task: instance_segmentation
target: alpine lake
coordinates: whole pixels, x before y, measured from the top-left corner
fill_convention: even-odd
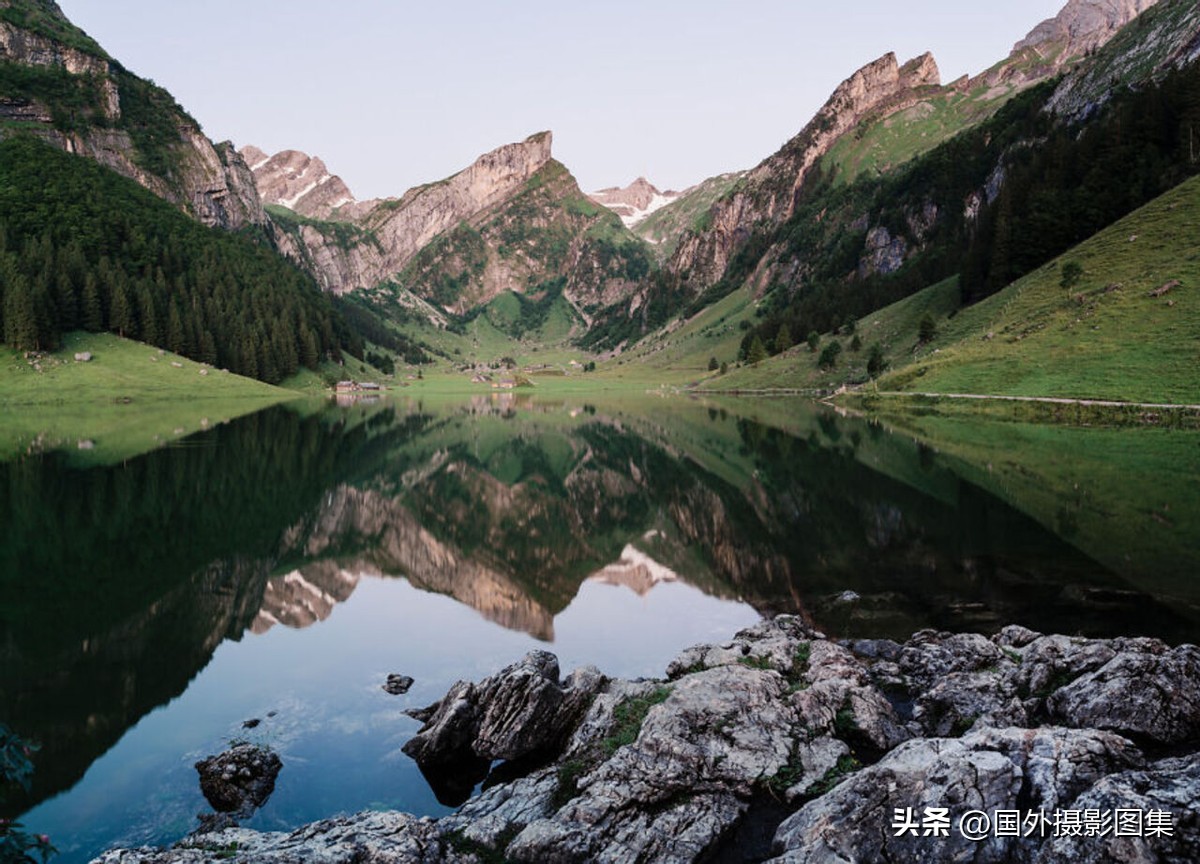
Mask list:
[[[617,397],[588,400],[487,393],[476,397],[293,402],[220,423],[142,454],[105,460],[104,437],[79,447],[29,448],[0,462],[0,722],[38,746],[31,786],[2,801],[0,815],[51,836],[63,864],[85,861],[110,846],[173,842],[194,828],[206,810],[193,763],[240,740],[270,745],[284,760],[275,793],[245,826],[279,831],[340,812],[385,807],[438,816],[461,804],[461,795],[426,777],[399,748],[421,725],[402,712],[434,702],[458,679],[478,680],[539,647],[557,653],[563,673],[588,663],[615,677],[660,676],[669,660],[690,644],[723,640],[765,615],[793,612],[834,637],[905,638],[922,628],[993,633],[1006,624],[1087,636],[1154,635],[1176,645],[1200,635],[1200,431],[1046,425],[931,414],[885,423],[798,399]],[[408,693],[392,696],[381,687],[392,672],[416,679]]]

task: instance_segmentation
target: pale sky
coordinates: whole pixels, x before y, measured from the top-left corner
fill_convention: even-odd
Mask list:
[[[606,2],[467,0],[412,2],[397,0],[205,0],[58,0],[65,13],[131,70],[166,87],[214,139],[256,144],[268,152],[294,148],[322,157],[359,198],[393,195],[456,172],[490,149],[544,129],[554,131],[554,152],[587,191],[627,183],[642,174],[661,188],[683,188],[710,175],[752,167],[800,130],[844,78],[891,49],[902,62],[930,49],[940,66],[943,82],[990,67],[1037,23],[1054,15],[1066,0],[933,0],[833,2],[770,0],[610,0]]]

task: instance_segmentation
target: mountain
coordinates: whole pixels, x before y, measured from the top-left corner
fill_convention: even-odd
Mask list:
[[[69,21],[53,0],[3,0],[0,4],[0,138],[19,130],[31,132],[59,149],[90,158],[136,182],[205,223],[233,230],[266,222],[252,178],[244,162],[229,143],[214,144],[206,138],[198,125],[166,91],[130,72]]]
[[[311,272],[326,289],[341,294],[357,290],[389,307],[419,308],[424,316],[444,323],[446,315],[464,316],[509,293],[538,300],[562,295],[580,321],[629,296],[651,267],[648,250],[614,215],[587,199],[566,167],[552,158],[552,133],[542,132],[484,154],[469,167],[444,180],[413,188],[400,197],[357,202],[319,160],[291,151],[268,157],[256,149],[243,150],[270,211],[279,248]]]
[[[758,223],[781,224],[793,215],[797,194],[811,169],[837,139],[870,114],[890,115],[916,104],[927,89],[939,85],[941,76],[930,53],[900,65],[892,52],[887,54],[846,78],[803,130],[773,155],[746,174],[728,195],[718,201],[708,212],[699,230],[690,232],[681,239],[667,268],[694,284],[711,285],[722,277],[734,251],[748,238],[747,226]]]
[[[336,216],[329,202],[321,206],[323,190],[345,188],[339,179],[329,177],[321,160],[288,150],[263,161],[256,147],[243,154],[257,164],[253,174],[266,204],[272,207],[280,249],[307,267],[327,290],[339,293],[376,286],[398,274],[415,254],[439,235],[520,191],[528,180],[550,161],[552,136],[547,132],[490,151],[464,170],[444,180],[413,188],[400,197],[357,202],[346,190]]]
[[[698,222],[716,201],[728,194],[741,178],[745,172],[732,172],[709,178],[679,193],[669,202],[647,214],[633,226],[634,232],[652,246],[655,253],[660,260],[670,257],[684,232],[698,227]]]
[[[230,143],[214,145],[166,91],[132,74],[71,23],[52,0],[0,0],[0,340],[24,352],[54,350],[69,331],[112,332],[274,384],[306,367],[341,358],[343,349],[361,353],[361,343],[310,279],[273,250],[264,231],[268,223],[250,171]]]
[[[690,189],[683,192],[670,191],[662,192],[642,176],[624,188],[612,187],[589,193],[588,198],[616,213],[627,227],[634,228],[651,214],[688,193]]]
[[[1105,43],[1114,33],[1151,3],[1140,0],[1071,0],[1056,18],[1039,25],[1016,46],[1008,58],[980,75],[942,87],[936,63],[929,53],[900,65],[890,53],[860,69],[840,85],[804,129],[777,152],[745,175],[731,192],[716,202],[695,230],[683,236],[667,266],[670,271],[700,286],[714,285],[724,275],[735,253],[748,241],[752,228],[782,225],[794,215],[799,192],[816,165],[826,172],[851,163],[850,174],[865,160],[851,148],[862,150],[874,143],[873,130],[890,129],[906,140],[891,144],[891,153],[870,159],[872,168],[888,170],[988,117],[1013,95],[1054,76],[1068,61]],[[930,136],[933,119],[948,112],[955,115]]]
[[[1141,3],[1108,3],[1072,0],[1058,17],[1036,29],[1003,60],[978,76],[941,86],[933,59],[926,55],[901,66],[891,54],[861,69],[843,83],[802,132],[741,179],[684,233],[668,261],[657,293],[685,319],[734,291],[747,290],[764,318],[746,333],[742,354],[755,335],[772,347],[786,318],[792,341],[811,330],[828,331],[967,268],[964,300],[977,299],[1060,252],[1069,237],[1079,240],[1108,223],[1095,224],[1096,208],[1085,218],[1066,222],[1060,205],[1080,191],[1065,189],[1054,201],[1037,201],[1020,224],[1024,242],[994,268],[989,257],[996,219],[1011,163],[1037,158],[1049,137],[1067,135],[1065,123],[1095,123],[1115,94],[1135,96],[1195,53],[1198,14],[1194,3]],[[1143,162],[1142,171],[1157,174],[1138,185],[1112,183],[1120,173],[1094,179],[1108,190],[1088,189],[1093,198],[1114,202],[1105,219],[1117,218],[1186,176]],[[1173,143],[1151,143],[1169,161],[1179,157]],[[624,336],[631,328],[608,322],[607,331]],[[1077,111],[1065,117],[1068,93]]]
[[[354,197],[341,178],[330,175],[323,161],[294,150],[283,151],[270,157],[252,144],[238,151],[249,166],[262,199],[266,202],[287,208],[304,217],[315,219],[329,219],[338,208],[354,202]]]

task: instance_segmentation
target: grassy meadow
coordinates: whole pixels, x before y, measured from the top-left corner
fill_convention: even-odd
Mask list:
[[[208,426],[296,397],[295,392],[211,368],[179,356],[110,334],[70,333],[59,351],[33,359],[0,345],[0,460],[26,452],[56,449],[69,450],[73,462],[80,464],[112,463],[169,443]],[[75,353],[91,352],[90,362],[75,361]]]

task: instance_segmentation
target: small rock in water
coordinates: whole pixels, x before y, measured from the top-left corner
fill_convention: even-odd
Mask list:
[[[252,729],[257,727],[262,721],[258,718],[252,718],[244,721],[242,725],[244,729]]]
[[[835,598],[835,602],[841,604],[847,604],[856,602],[861,599],[860,595],[851,590],[844,591]]]
[[[407,693],[414,682],[413,678],[409,676],[393,673],[388,675],[386,683],[382,686],[385,691],[393,695],[401,695]]]
[[[274,790],[275,780],[283,765],[279,756],[267,748],[249,744],[238,744],[223,753],[194,763],[200,777],[201,790],[211,806],[218,812],[234,814],[235,818],[246,818],[264,804]]]

